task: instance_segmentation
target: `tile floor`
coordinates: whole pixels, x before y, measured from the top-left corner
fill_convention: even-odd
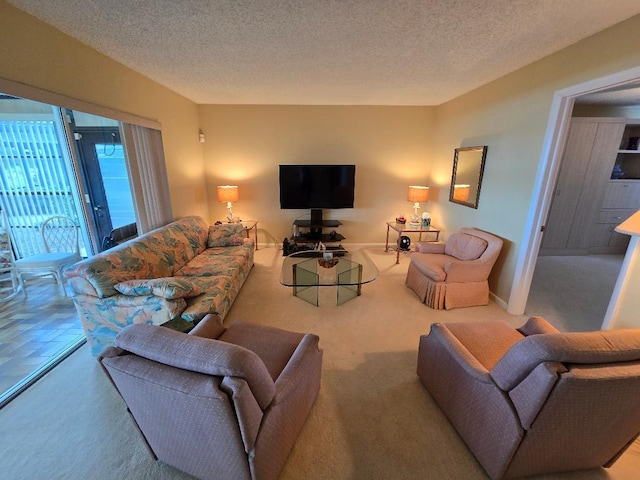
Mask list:
[[[26,287],[27,299],[22,294],[5,303],[0,303],[0,397],[15,386],[39,371],[45,372],[55,364],[56,357],[81,344],[85,337],[72,300],[65,296],[53,279],[43,278],[28,281]]]

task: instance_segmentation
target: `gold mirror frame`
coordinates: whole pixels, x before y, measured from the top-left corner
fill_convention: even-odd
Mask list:
[[[483,174],[487,150],[487,146],[456,148],[455,150],[449,201],[477,209],[478,205]]]

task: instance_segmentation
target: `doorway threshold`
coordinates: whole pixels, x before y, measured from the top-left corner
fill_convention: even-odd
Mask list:
[[[49,361],[45,363],[33,372],[28,375],[19,382],[0,395],[0,410],[36,382],[79,348],[86,342],[86,338],[80,338],[70,344],[56,356]]]

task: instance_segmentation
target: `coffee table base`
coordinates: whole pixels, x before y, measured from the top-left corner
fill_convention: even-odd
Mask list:
[[[319,274],[304,268],[298,268],[298,264],[293,264],[293,295],[315,306],[319,306],[319,288],[331,285],[318,285]],[[341,305],[361,295],[362,279],[362,265],[354,264],[353,268],[337,273],[336,290],[336,304]]]

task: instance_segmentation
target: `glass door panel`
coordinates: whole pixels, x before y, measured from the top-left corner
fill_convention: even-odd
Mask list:
[[[104,240],[110,237],[113,230],[131,224],[135,225],[136,220],[127,167],[118,127],[113,126],[81,127],[73,123],[72,128],[78,152],[81,173],[85,190],[85,199],[96,251],[101,251],[111,245]]]

